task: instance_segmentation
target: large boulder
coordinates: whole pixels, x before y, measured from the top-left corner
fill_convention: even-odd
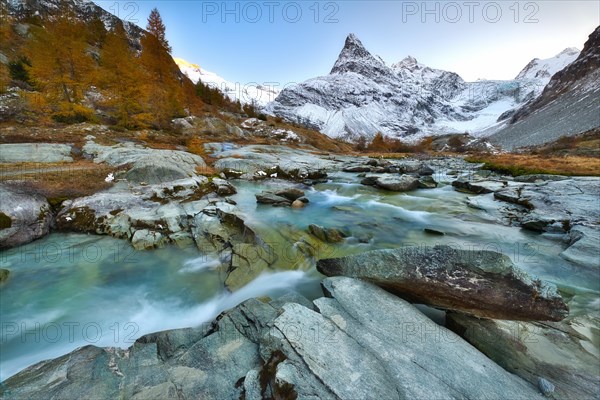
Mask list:
[[[340,258],[319,260],[317,267],[319,271],[328,276],[345,276],[366,279],[402,297],[412,301],[446,309],[459,311],[479,317],[518,320],[545,320],[558,321],[564,319],[568,314],[568,308],[554,286],[532,278],[513,264],[507,256],[491,251],[479,251],[457,250],[447,246],[423,247],[419,246],[388,250],[379,250]]]
[[[312,303],[298,296],[290,296],[267,303],[251,299],[222,314],[212,323],[196,328],[167,331],[144,336],[127,350],[86,346],[57,359],[41,362],[4,381],[0,394],[9,398],[45,398],[78,399],[82,398],[239,399],[258,400],[263,398],[334,399],[380,398],[387,399],[426,398],[478,398],[542,399],[534,386],[504,370],[455,334],[431,321],[410,304],[369,283],[347,278],[329,278],[322,283],[326,296]]]
[[[395,176],[391,176],[383,176],[376,178],[374,182],[377,187],[387,190],[391,191],[402,192],[411,191],[419,188],[419,179],[413,176],[407,175]]]
[[[267,204],[275,206],[291,206],[293,201],[285,197],[276,194],[271,192],[262,192],[255,195],[257,203],[262,204]]]
[[[389,399],[494,398],[526,399],[540,398],[532,386],[505,371],[445,328],[437,325],[407,302],[367,282],[346,278],[329,278],[322,283],[327,298],[315,300],[316,311],[294,304],[284,305],[282,313],[275,320],[261,350],[262,358],[277,365],[270,367],[272,386],[297,398],[348,399],[379,398]]]
[[[29,193],[11,186],[0,184],[0,248],[9,248],[25,244],[48,234],[53,217],[49,203],[43,196]]]
[[[305,192],[297,188],[286,188],[284,189],[278,190],[275,194],[286,198],[293,202],[294,201],[305,196]]]
[[[419,188],[419,180],[412,176],[407,175],[403,175],[399,177],[381,177],[376,180],[376,185],[381,188],[386,190],[403,192],[404,191],[410,191]]]
[[[596,398],[600,392],[599,368],[600,363],[595,334],[600,328],[600,317],[581,316],[559,323],[541,323],[489,320],[470,317],[459,313],[448,313],[446,321],[448,328],[459,334],[500,366],[534,384],[548,380],[555,388],[554,398],[579,400]]]

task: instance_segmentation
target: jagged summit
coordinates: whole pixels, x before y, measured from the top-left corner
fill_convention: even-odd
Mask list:
[[[417,59],[412,56],[409,55],[397,63],[393,64],[392,65],[392,69],[396,70],[403,69],[407,69],[412,70],[419,69],[424,66],[417,61]]]
[[[351,33],[346,38],[344,46],[339,55],[330,73],[331,74],[341,74],[351,72],[365,75],[369,75],[374,72],[379,73],[390,73],[389,68],[378,58],[374,56],[367,50],[359,39],[355,35]]]

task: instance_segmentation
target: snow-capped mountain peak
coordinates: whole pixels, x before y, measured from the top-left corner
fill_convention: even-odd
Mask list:
[[[375,57],[367,50],[359,39],[353,34],[349,34],[346,39],[343,47],[330,73],[331,74],[341,74],[350,72],[365,75],[370,75],[374,73],[385,74],[389,74],[392,72],[379,57]]]
[[[516,76],[515,80],[532,79],[537,79],[542,81],[544,85],[548,83],[551,77],[557,72],[563,69],[577,58],[580,52],[578,49],[571,47],[564,50],[555,56],[547,59],[543,59],[535,58],[527,64],[527,66]]]
[[[425,68],[426,66],[418,62],[417,59],[411,56],[407,56],[402,60],[398,63],[392,64],[392,69],[395,71],[404,70],[404,69],[412,71]]]
[[[511,111],[539,95],[553,74],[571,62],[577,55],[577,49],[567,49],[549,60],[534,60],[522,72],[516,80],[504,81],[483,80],[475,82],[466,82],[456,73],[432,68],[418,62],[415,57],[408,56],[389,67],[384,61],[370,53],[355,35],[349,34],[329,75],[314,78],[285,89],[274,101],[265,107],[265,111],[320,130],[329,136],[346,138],[371,137],[377,132],[394,137],[417,140],[425,135],[467,131],[472,133],[491,134],[512,115]]]

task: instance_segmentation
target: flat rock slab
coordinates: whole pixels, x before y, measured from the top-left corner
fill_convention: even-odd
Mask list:
[[[446,309],[460,311],[477,317],[517,320],[543,320],[558,321],[564,319],[568,314],[568,308],[554,286],[532,278],[513,264],[507,256],[491,251],[478,251],[456,250],[447,246],[413,247],[389,250],[379,250],[341,258],[320,260],[317,264],[317,270],[328,276],[345,276],[366,279],[402,297],[412,301]]]
[[[0,163],[13,163],[22,162],[45,163],[72,162],[71,151],[71,145],[67,144],[33,143],[19,143],[17,144],[0,144]]]
[[[557,223],[567,223],[571,225],[582,224],[600,224],[600,178],[572,178],[555,181],[549,181],[537,184],[527,184],[521,187],[508,187],[493,193],[496,199],[526,206],[531,212],[523,218],[522,223],[531,229],[543,231],[547,226]]]
[[[127,165],[131,167],[125,175],[126,179],[134,183],[142,183],[155,184],[168,182],[195,176],[197,168],[205,168],[206,164],[200,156],[182,151],[172,150],[153,149],[140,146],[130,143],[112,146],[103,146],[89,140],[83,148],[84,152],[94,157],[94,163],[106,163],[112,166],[123,166]]]
[[[338,168],[340,163],[328,156],[320,156],[309,151],[274,145],[220,146],[209,143],[209,149],[215,150],[212,156],[219,159],[214,163],[214,168],[228,175],[232,174],[243,179],[272,178],[288,179],[300,181],[308,179],[320,179],[326,176],[325,171]]]
[[[570,246],[560,255],[565,259],[583,266],[600,268],[599,242],[600,238],[600,178],[594,177],[576,177],[572,178],[556,177],[552,180],[547,180],[533,184],[529,183],[521,187],[508,187],[494,192],[494,197],[498,200],[523,206],[526,212],[517,214],[519,224],[526,229],[541,232],[568,233],[568,242]]]

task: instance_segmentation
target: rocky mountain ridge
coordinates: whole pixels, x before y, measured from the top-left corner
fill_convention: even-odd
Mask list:
[[[388,66],[382,59],[371,54],[354,34],[349,34],[343,48],[329,75],[311,79],[283,90],[275,100],[266,106],[266,112],[315,128],[332,137],[355,139],[362,136],[370,138],[377,132],[411,141],[418,140],[424,136],[445,133],[477,133],[491,127],[510,116],[510,112],[538,96],[546,85],[550,76],[576,57],[575,49],[568,49],[548,60],[534,60],[512,81],[481,80],[474,82],[466,82],[456,73],[431,68],[420,63],[413,57],[409,56],[397,63]]]

